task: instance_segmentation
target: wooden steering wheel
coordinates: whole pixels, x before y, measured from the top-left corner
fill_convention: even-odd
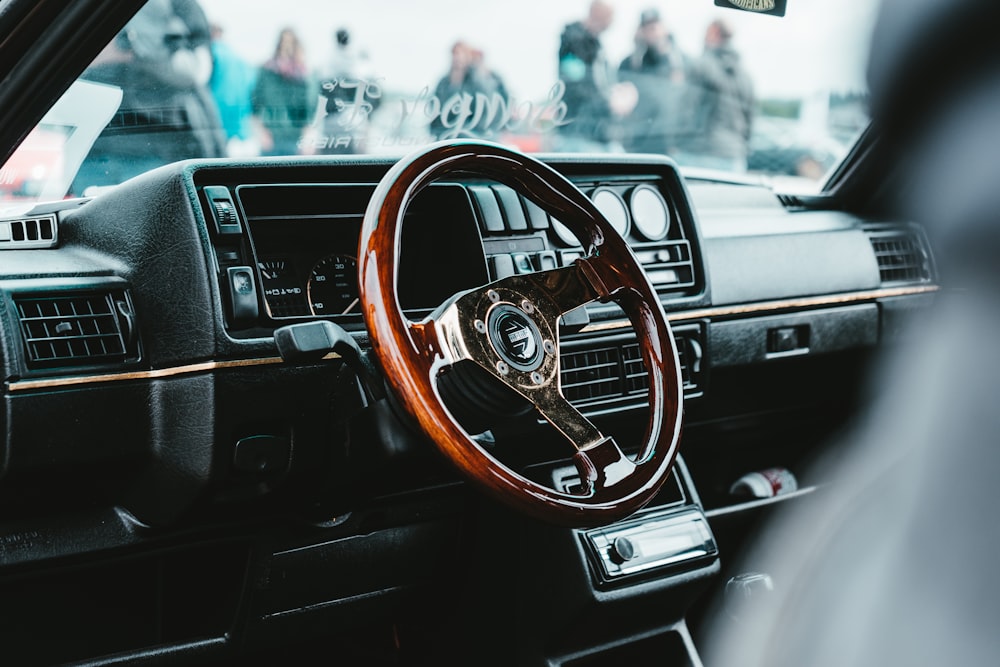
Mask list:
[[[396,398],[424,432],[464,474],[500,500],[536,518],[571,526],[595,526],[624,518],[651,500],[667,477],[676,455],[681,427],[682,386],[676,347],[659,299],[631,249],[580,190],[546,164],[493,143],[464,141],[433,144],[399,161],[378,184],[363,220],[359,251],[359,285],[362,310],[375,353]],[[407,206],[424,187],[443,176],[458,174],[492,179],[515,189],[564,223],[577,237],[588,254],[570,266],[529,274],[512,276],[453,296],[427,319],[413,323],[405,318],[396,296],[402,222]],[[649,419],[644,444],[633,461],[561,394],[558,325],[560,315],[597,299],[616,301],[632,321],[649,378]],[[577,493],[562,492],[531,481],[498,461],[457,422],[442,401],[435,379],[444,367],[468,359],[531,402],[542,417],[557,429],[573,447],[573,460],[584,489]]]

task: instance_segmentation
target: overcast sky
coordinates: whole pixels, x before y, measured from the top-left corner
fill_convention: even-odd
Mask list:
[[[369,52],[375,67],[391,90],[410,93],[435,84],[447,69],[450,45],[459,38],[475,44],[485,52],[488,63],[503,76],[512,95],[522,99],[541,99],[555,80],[559,33],[565,24],[584,16],[589,0],[353,0],[285,0],[263,3],[240,0],[201,0],[210,19],[225,27],[228,41],[247,59],[258,64],[271,55],[279,28],[288,24],[299,32],[305,43],[310,65],[318,67],[329,58],[334,30],[344,25],[351,30],[357,45]],[[735,27],[735,43],[762,97],[802,96],[821,90],[863,90],[864,68],[877,2],[873,0],[790,0],[786,18],[761,16],[717,8],[711,0],[617,0],[615,22],[602,39],[610,60],[615,64],[629,53],[639,14],[645,7],[658,7],[685,51],[699,53],[706,24],[716,16],[727,17]]]

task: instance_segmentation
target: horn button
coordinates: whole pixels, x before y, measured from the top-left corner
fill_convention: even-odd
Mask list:
[[[539,368],[544,360],[542,338],[536,323],[522,311],[514,306],[507,304],[499,304],[492,309],[488,317],[488,328],[490,341],[498,356],[512,368],[525,372],[530,372]]]

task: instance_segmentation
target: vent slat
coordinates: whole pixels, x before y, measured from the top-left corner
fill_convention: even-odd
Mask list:
[[[904,230],[898,231],[880,231],[870,232],[869,237],[879,270],[881,283],[919,283],[931,281],[931,272],[927,254],[920,239],[915,232]]]
[[[55,214],[29,218],[0,220],[0,250],[9,250],[47,248],[56,247],[58,240],[58,228]]]
[[[127,354],[127,346],[115,313],[114,299],[111,293],[15,298],[29,368],[89,365],[124,361]]]
[[[787,209],[798,210],[805,208],[803,200],[797,195],[785,193],[778,193],[776,195],[781,204]]]
[[[639,259],[658,293],[662,295],[691,287],[696,284],[695,277],[694,263],[689,242],[685,240],[666,243],[658,248],[642,249],[638,252]]]
[[[649,384],[648,374],[642,361],[638,343],[620,346],[564,353],[561,357],[561,387],[566,398],[573,403],[590,403],[632,397],[648,392]],[[696,389],[696,384],[685,360],[685,345],[683,339],[679,337],[678,345],[684,389]]]

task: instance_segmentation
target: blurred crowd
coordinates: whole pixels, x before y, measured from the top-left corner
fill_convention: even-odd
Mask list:
[[[559,54],[559,78],[565,83],[569,117],[576,119],[562,128],[563,145],[569,150],[616,150],[668,154],[682,164],[740,172],[746,171],[750,136],[755,103],[752,83],[732,45],[733,29],[724,19],[714,20],[706,29],[703,52],[698,56],[682,53],[661,13],[653,7],[640,13],[632,51],[614,70],[605,59],[600,38],[614,20],[614,6],[606,0],[593,0],[585,18],[567,26],[562,33]]]
[[[319,152],[364,152],[363,129],[382,94],[363,52],[354,51],[350,33],[342,27],[333,33],[333,54],[324,67],[310,67],[302,41],[291,27],[279,30],[272,56],[259,66],[247,62],[226,42],[223,26],[211,24],[197,0],[150,0],[84,72],[83,79],[120,87],[123,96],[119,110],[98,138],[79,171],[72,190],[80,195],[89,187],[115,184],[155,167],[186,158],[277,156]],[[321,145],[313,138],[323,133],[338,139]]]
[[[279,30],[272,55],[260,65],[247,62],[227,43],[223,26],[211,24],[197,0],[151,0],[85,72],[84,79],[121,87],[124,97],[119,111],[100,137],[77,177],[84,186],[112,184],[166,162],[192,157],[244,157],[367,152],[372,116],[383,101],[383,85],[365,51],[357,48],[347,28],[333,30],[328,63],[310,63],[303,41],[292,27]],[[592,0],[584,18],[566,26],[561,34],[557,64],[558,80],[547,109],[549,136],[529,148],[579,152],[631,151],[669,154],[682,164],[745,172],[754,102],[753,86],[732,46],[733,30],[727,22],[717,19],[706,28],[703,53],[695,55],[681,52],[664,17],[653,7],[638,16],[633,52],[613,68],[604,54],[600,37],[614,21],[614,8],[608,0]],[[450,46],[450,66],[438,81],[425,89],[424,132],[430,139],[475,136],[493,139],[517,123],[524,107],[511,97],[501,75],[489,65],[482,49],[461,39]],[[156,135],[169,130],[169,143]]]

